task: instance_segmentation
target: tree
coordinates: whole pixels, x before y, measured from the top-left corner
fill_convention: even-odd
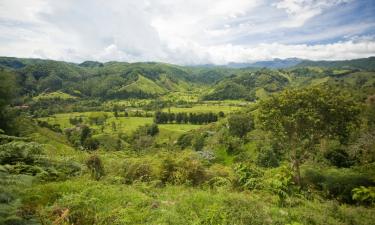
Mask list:
[[[85,140],[83,144],[83,147],[88,150],[91,151],[96,150],[98,149],[100,144],[98,140],[91,137],[90,137],[86,139]]]
[[[245,114],[232,114],[228,119],[228,125],[229,131],[231,135],[237,136],[242,138],[243,137],[250,131],[254,128],[254,123],[253,118],[251,115]]]
[[[118,105],[115,105],[113,108],[114,117],[117,119],[119,115],[118,110],[119,112],[119,108]]]
[[[300,165],[309,155],[314,153],[313,146],[319,142],[322,138],[338,138],[342,143],[346,142],[353,127],[358,126],[359,122],[359,115],[360,111],[358,105],[348,96],[336,90],[325,88],[314,87],[312,88],[286,90],[260,103],[258,115],[258,119],[261,128],[271,132],[283,144],[283,148],[288,154],[294,171],[296,184],[301,185],[300,172]]]
[[[203,148],[205,143],[205,139],[203,135],[200,135],[196,137],[193,143],[193,147],[195,151],[201,151]]]
[[[154,136],[159,133],[159,129],[157,124],[155,123],[152,124],[147,126],[146,125],[147,132],[146,130],[147,135]]]

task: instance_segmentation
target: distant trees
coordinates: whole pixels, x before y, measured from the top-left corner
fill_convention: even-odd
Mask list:
[[[133,133],[131,137],[130,142],[135,150],[140,151],[148,148],[152,146],[154,142],[155,136],[159,133],[159,129],[156,123],[152,124],[148,124],[138,127]]]
[[[15,75],[2,69],[0,69],[0,129],[7,131],[11,125],[10,126],[11,120],[10,114],[6,112],[6,106],[10,104],[14,97],[15,97],[17,88],[16,82]]]
[[[218,115],[211,112],[207,113],[181,113],[183,112],[178,113],[162,112],[159,111],[155,113],[154,121],[159,124],[174,123],[181,124],[185,124],[189,123],[194,124],[203,124],[207,123],[216,122],[218,119]]]
[[[292,89],[283,91],[278,95],[273,96],[269,99],[261,102],[258,114],[259,125],[265,130],[270,131],[279,141],[290,157],[291,163],[295,173],[295,180],[297,184],[301,185],[300,174],[300,165],[309,155],[313,153],[314,147],[322,138],[338,138],[341,142],[346,143],[352,128],[358,125],[360,110],[356,103],[348,96],[337,90],[329,90],[326,88],[314,88],[316,87],[296,90]]]
[[[92,130],[86,125],[80,124],[72,128],[68,128],[64,130],[64,132],[67,137],[67,138],[72,145],[76,147],[80,147],[87,150],[96,150],[99,146],[99,141],[93,138],[92,135]]]

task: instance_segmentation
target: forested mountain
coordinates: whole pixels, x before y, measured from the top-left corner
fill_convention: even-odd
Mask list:
[[[192,91],[199,87],[205,87],[199,98],[205,100],[243,99],[252,101],[267,96],[272,93],[282,90],[286,87],[300,87],[323,83],[369,89],[373,87],[374,78],[372,73],[375,57],[348,61],[303,61],[295,67],[275,70],[258,68],[243,68],[239,69],[219,67],[185,67],[162,63],[149,62],[141,63],[111,62],[104,63],[89,61],[78,64],[50,60],[32,59],[24,59],[0,57],[0,67],[13,72],[22,88],[20,90],[23,95],[35,96],[58,91],[76,97],[108,99],[123,99],[136,98],[145,99],[163,96],[171,92]],[[290,61],[297,62],[298,58]]]
[[[297,65],[295,66],[301,67],[305,67],[312,66],[317,67],[332,68],[355,69],[368,70],[375,71],[375,57],[368,57],[370,58],[355,59],[351,60],[333,61],[317,61],[305,60],[301,62]]]
[[[276,59],[265,61],[259,61],[252,63],[230,63],[227,65],[225,66],[232,68],[249,68],[247,67],[261,68],[265,67],[266,68],[278,69],[287,68],[295,66],[304,60],[298,58],[294,58],[280,59],[276,58]]]

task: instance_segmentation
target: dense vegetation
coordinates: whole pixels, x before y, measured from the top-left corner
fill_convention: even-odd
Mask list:
[[[374,224],[375,202],[375,77],[370,58],[344,62],[330,62],[330,66],[302,66],[304,62],[295,67],[280,69],[251,68],[237,69],[218,67],[184,67],[159,63],[86,62],[79,64],[37,59],[22,59],[1,57],[0,66],[0,224],[241,224]]]

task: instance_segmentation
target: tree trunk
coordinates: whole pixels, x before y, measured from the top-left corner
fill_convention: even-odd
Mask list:
[[[294,179],[296,184],[300,187],[302,187],[301,180],[300,167],[300,163],[298,159],[294,159],[293,165],[294,169],[293,167],[295,174],[295,175]]]

